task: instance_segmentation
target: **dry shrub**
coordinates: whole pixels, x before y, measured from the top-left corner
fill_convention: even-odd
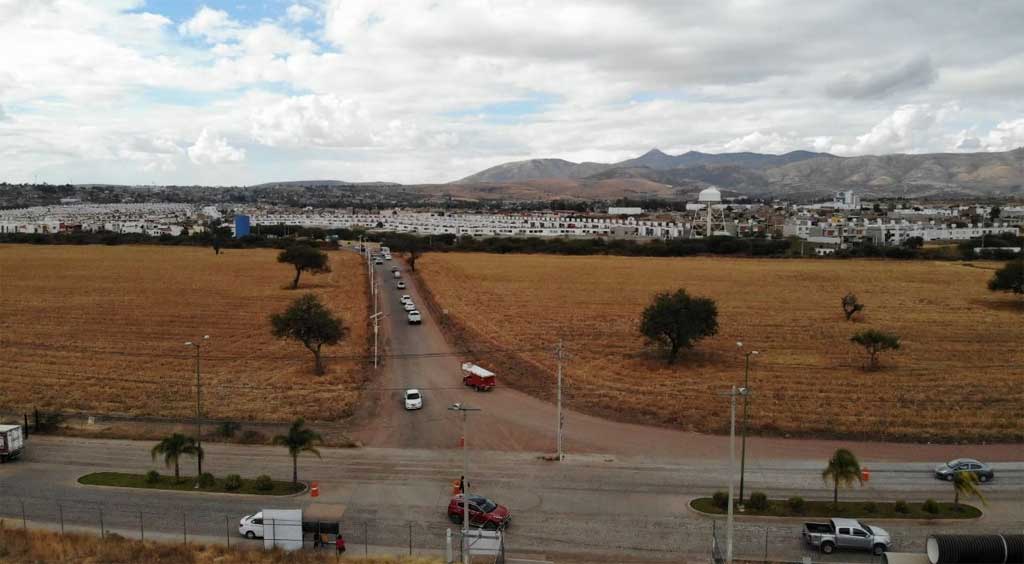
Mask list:
[[[998,298],[985,288],[991,273],[946,262],[858,260],[839,261],[708,258],[576,257],[537,255],[427,254],[416,265],[438,307],[448,311],[449,324],[466,343],[486,350],[505,349],[512,353],[484,352],[479,360],[496,369],[501,381],[543,398],[551,394],[555,364],[551,349],[562,338],[571,354],[565,369],[568,399],[575,408],[609,417],[708,432],[727,432],[726,402],[718,393],[743,380],[743,359],[734,342],[741,341],[762,353],[753,360],[751,374],[750,427],[757,432],[781,435],[823,435],[896,440],[1024,441],[1024,420],[1019,417],[1019,383],[1024,376],[1024,324],[1019,313],[981,306]],[[636,330],[640,314],[655,293],[679,288],[715,299],[719,309],[720,334],[703,341],[668,368],[660,351],[651,350]],[[855,328],[844,320],[839,299],[852,288],[869,308],[865,325],[900,334],[904,348],[883,358],[880,372],[863,373],[864,353],[848,341]]]
[[[0,335],[4,335],[0,371],[10,385],[0,397],[0,409],[19,413],[33,410],[172,416],[189,416],[194,410],[194,352],[182,343],[210,334],[202,349],[203,409],[207,416],[224,419],[288,421],[299,414],[311,420],[335,420],[351,413],[366,375],[367,313],[366,271],[358,254],[331,252],[332,274],[304,277],[298,291],[283,289],[293,274],[290,266],[277,263],[275,250],[233,250],[218,256],[204,248],[136,246],[49,247],[0,244]],[[346,341],[325,351],[330,357],[326,376],[312,375],[312,357],[299,343],[272,338],[268,318],[306,290],[314,292],[352,329]]]

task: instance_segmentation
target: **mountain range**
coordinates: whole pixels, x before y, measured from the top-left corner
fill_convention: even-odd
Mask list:
[[[614,192],[610,184],[625,182],[624,195],[633,196],[683,197],[710,185],[741,194],[814,198],[843,190],[854,190],[870,197],[977,197],[1007,195],[1024,196],[1024,151],[1024,147],[1006,152],[899,154],[876,156],[841,157],[826,153],[795,151],[779,155],[747,152],[715,154],[692,151],[673,156],[655,148],[639,157],[615,163],[573,162],[561,159],[534,159],[497,165],[449,184],[467,195],[484,190],[492,194],[505,188],[552,184],[560,187],[560,196],[587,197],[592,186],[603,185],[602,193]]]

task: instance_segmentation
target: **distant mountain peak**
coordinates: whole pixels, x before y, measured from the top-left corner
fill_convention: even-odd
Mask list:
[[[660,157],[662,156],[666,157],[670,156],[657,148],[653,148],[648,151],[641,156],[644,157]]]

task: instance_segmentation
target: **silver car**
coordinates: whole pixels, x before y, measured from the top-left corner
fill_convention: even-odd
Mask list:
[[[974,459],[964,458],[952,460],[942,464],[935,468],[934,474],[937,478],[949,481],[953,480],[954,474],[958,472],[974,472],[980,482],[988,482],[994,478],[994,473],[990,465],[986,464]]]

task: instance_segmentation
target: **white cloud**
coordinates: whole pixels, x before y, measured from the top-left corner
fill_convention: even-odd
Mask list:
[[[774,132],[767,134],[756,131],[745,136],[731,140],[725,144],[723,148],[725,152],[751,152],[772,153],[779,154],[791,151],[795,147],[800,147],[805,146],[800,141],[790,138],[786,138],[779,134]]]
[[[241,27],[239,23],[232,19],[228,13],[222,10],[212,9],[204,5],[196,13],[193,17],[179,25],[178,30],[182,35],[200,37],[213,42],[221,41],[234,36]]]
[[[1000,122],[982,138],[979,140],[979,145],[987,151],[1009,151],[1020,147],[1024,147],[1024,118],[1015,120]]]
[[[355,101],[332,94],[291,97],[253,111],[252,119],[252,136],[260,143],[272,146],[306,146],[311,145],[341,147],[364,147],[374,144],[369,113]]]
[[[286,16],[291,22],[298,23],[308,19],[312,17],[314,13],[313,10],[300,4],[291,4],[286,10]]]
[[[842,155],[884,154],[888,153],[921,152],[927,148],[930,141],[935,138],[931,135],[934,126],[945,118],[949,112],[955,110],[954,106],[943,107],[937,110],[928,105],[907,104],[900,107],[878,123],[868,132],[856,137],[856,142],[851,145],[840,144],[833,146],[832,152]]]
[[[245,160],[246,154],[244,149],[232,147],[225,138],[212,135],[204,128],[195,143],[186,149],[189,159],[194,163],[199,165],[238,162]]]

